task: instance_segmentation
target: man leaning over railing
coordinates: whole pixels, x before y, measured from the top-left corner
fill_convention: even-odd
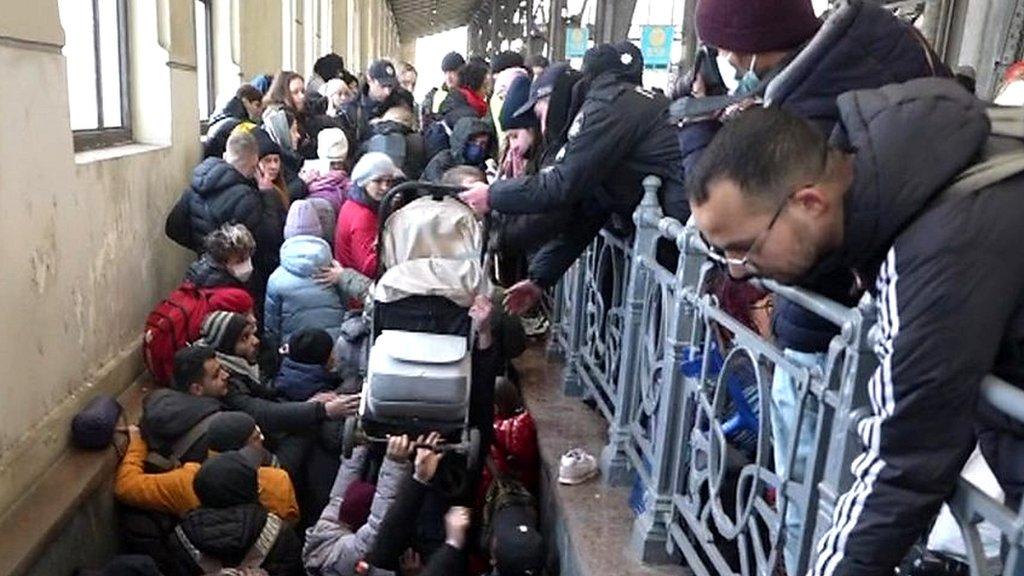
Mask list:
[[[831,144],[806,121],[775,108],[749,110],[723,127],[705,153],[687,186],[694,217],[716,259],[729,266],[732,275],[770,277],[785,283],[813,285],[817,273],[838,265],[850,268],[864,287],[873,286],[879,305],[880,365],[867,385],[873,413],[856,426],[866,451],[852,463],[853,487],[837,501],[832,525],[819,544],[813,575],[889,575],[936,515],[975,444],[975,425],[992,425],[975,412],[981,379],[989,372],[1024,383],[1024,307],[1024,258],[1019,250],[1024,238],[1023,162],[1019,153],[979,167],[976,161],[991,133],[984,105],[951,80],[923,79],[877,89],[853,92],[839,96],[840,121]],[[1007,505],[1016,510],[1022,497],[1020,479],[1007,474],[1007,464],[1024,457],[1024,440],[1010,431],[987,428],[1000,442],[1000,450],[986,453],[1007,493]],[[1016,150],[1024,149],[1022,142],[1008,140]],[[972,177],[961,173],[971,166]]]

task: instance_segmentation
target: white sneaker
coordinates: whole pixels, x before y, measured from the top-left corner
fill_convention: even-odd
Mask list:
[[[558,479],[559,483],[566,485],[576,485],[581,484],[597,476],[599,472],[597,463],[595,457],[580,449],[572,449],[562,456],[560,460],[559,478]]]

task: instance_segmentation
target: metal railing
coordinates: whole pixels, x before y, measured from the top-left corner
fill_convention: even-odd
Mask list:
[[[645,195],[634,216],[636,232],[630,241],[603,231],[556,287],[552,318],[551,347],[564,353],[566,394],[590,396],[609,423],[609,442],[600,458],[605,481],[617,485],[639,480],[643,490],[642,509],[633,526],[633,547],[647,562],[684,562],[698,575],[769,575],[784,564],[791,574],[804,574],[813,563],[817,540],[829,528],[836,500],[852,485],[851,463],[862,451],[855,424],[870,412],[866,385],[876,366],[875,304],[868,295],[852,308],[814,294],[766,281],[762,288],[833,323],[838,331],[826,353],[812,363],[792,356],[730,314],[708,289],[712,269],[697,231],[662,215],[656,194],[661,182],[653,176],[644,180]],[[1024,511],[1011,510],[962,478],[948,504],[962,531],[971,574],[1024,575]],[[1024,422],[1024,392],[991,376],[982,383],[982,396],[1012,417]],[[1003,560],[994,564],[985,555],[978,528],[982,520],[998,529],[1004,541]],[[771,389],[780,380],[788,386],[792,420],[771,418],[786,388]],[[804,440],[786,442],[786,451],[774,450],[773,433]]]

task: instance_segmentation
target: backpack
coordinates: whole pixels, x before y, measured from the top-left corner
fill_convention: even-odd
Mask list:
[[[986,109],[991,125],[990,136],[977,162],[962,171],[938,198],[944,198],[960,196],[983,189],[1024,172],[1024,108],[1016,107],[999,107],[993,106]]]
[[[535,498],[529,491],[522,482],[515,478],[501,473],[491,458],[487,457],[485,464],[493,479],[487,491],[482,512],[482,522],[480,534],[482,550],[490,550],[490,542],[493,530],[493,521],[498,512],[507,507],[521,507],[533,510],[536,506]]]
[[[394,133],[384,134],[376,134],[368,139],[364,145],[364,152],[381,152],[388,156],[393,162],[397,166],[401,168],[405,167],[407,154],[407,142],[404,134]]]
[[[145,365],[159,385],[166,386],[170,384],[173,371],[173,357],[176,352],[198,338],[203,320],[207,314],[216,308],[210,302],[216,295],[230,291],[245,291],[241,288],[229,287],[198,288],[190,282],[185,281],[173,291],[149,313],[145,324],[142,347]]]
[[[283,521],[274,514],[268,514],[266,522],[260,534],[237,568],[248,569],[259,569],[266,559],[274,545],[283,527]],[[196,548],[189,540],[179,524],[174,531],[176,537],[204,575],[216,575],[223,574],[226,569],[221,562],[205,554]]]

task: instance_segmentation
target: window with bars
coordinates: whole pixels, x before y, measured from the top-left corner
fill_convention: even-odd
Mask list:
[[[70,118],[76,151],[124,144],[132,140],[130,120],[127,14],[127,0],[59,0],[59,15],[65,34],[65,43],[62,52],[66,59]]]
[[[214,81],[214,61],[212,0],[194,0],[194,13],[198,86],[198,102],[199,116],[204,134],[208,124],[209,119],[214,112],[216,97]]]

